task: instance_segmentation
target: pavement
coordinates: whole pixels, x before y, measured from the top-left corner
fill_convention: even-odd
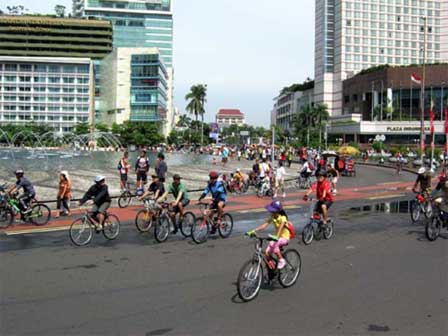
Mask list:
[[[292,288],[284,289],[277,284],[262,289],[258,297],[250,303],[242,303],[236,295],[235,283],[240,267],[254,254],[253,242],[239,234],[249,227],[259,225],[265,216],[264,212],[243,210],[257,199],[247,196],[233,200],[236,220],[235,233],[228,239],[213,238],[203,245],[196,245],[189,240],[171,236],[166,243],[156,244],[151,233],[139,234],[132,225],[125,225],[117,240],[110,242],[97,235],[89,246],[80,249],[70,244],[67,233],[62,231],[0,236],[0,292],[0,335],[268,335],[448,335],[446,314],[448,303],[448,267],[447,232],[434,242],[425,240],[423,223],[411,224],[408,212],[410,196],[407,189],[414,176],[393,176],[388,171],[363,169],[359,174],[362,179],[344,180],[338,201],[331,210],[335,223],[335,236],[329,241],[316,241],[305,247],[298,238],[290,242],[290,246],[299,250],[302,260],[302,271],[298,281]],[[287,200],[298,206],[287,211],[300,231],[306,220],[306,208],[293,195]],[[265,205],[266,199],[254,205]]]

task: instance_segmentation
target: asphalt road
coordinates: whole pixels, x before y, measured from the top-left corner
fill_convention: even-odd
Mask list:
[[[236,294],[235,281],[241,265],[253,255],[253,243],[237,233],[262,222],[263,213],[237,215],[236,233],[228,240],[212,239],[200,246],[179,238],[171,239],[165,244],[156,244],[150,235],[139,235],[132,226],[126,226],[117,241],[107,243],[101,235],[95,236],[91,245],[80,249],[70,245],[66,232],[8,237],[1,240],[1,268],[0,335],[369,335],[447,335],[448,281],[448,233],[431,244],[425,239],[423,226],[410,224],[406,201],[399,204],[389,202],[357,200],[340,202],[331,210],[336,220],[335,236],[329,241],[314,242],[308,247],[296,240],[289,244],[301,253],[303,266],[302,273],[296,285],[285,290],[276,285],[272,288],[264,288],[253,302],[241,303]],[[305,222],[304,209],[299,209],[291,214],[294,221]]]

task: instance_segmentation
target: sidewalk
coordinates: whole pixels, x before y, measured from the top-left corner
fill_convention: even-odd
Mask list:
[[[355,188],[344,188],[338,189],[338,194],[335,201],[357,200],[360,199],[372,200],[384,198],[395,198],[403,196],[409,191],[413,184],[410,182],[387,182],[374,185]],[[32,233],[61,231],[68,230],[73,220],[77,218],[87,210],[81,209],[73,209],[72,216],[52,219],[46,226],[38,226],[26,224],[15,224],[6,229],[0,229],[0,234],[9,235],[14,235]],[[255,195],[229,195],[226,208],[225,210],[230,213],[242,213],[259,212],[264,211],[264,206],[270,202],[270,198],[266,197],[260,198]],[[133,224],[135,218],[136,212],[143,207],[140,205],[133,205],[123,209],[116,207],[111,208],[110,212],[118,216],[122,224]],[[302,206],[306,204],[302,199],[304,191],[299,192],[288,192],[286,198],[278,198],[287,209],[297,206]],[[193,201],[188,209],[198,215],[200,214],[196,201]],[[53,214],[57,213],[53,211]]]

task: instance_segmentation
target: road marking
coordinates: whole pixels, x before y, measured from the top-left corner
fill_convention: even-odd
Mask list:
[[[18,235],[22,234],[37,233],[54,232],[61,231],[65,231],[70,229],[70,226],[65,226],[61,227],[53,227],[34,229],[19,230],[13,231],[5,231],[4,234],[8,236]]]
[[[387,185],[401,183],[399,182],[385,182],[381,183],[377,183],[377,185]]]
[[[394,198],[406,196],[403,194],[396,194],[394,195],[387,195],[372,197],[366,199],[370,200],[374,200],[383,199]]]

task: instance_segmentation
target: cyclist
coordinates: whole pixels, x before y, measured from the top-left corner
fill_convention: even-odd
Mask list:
[[[268,246],[265,253],[269,259],[273,253],[277,256],[278,260],[277,268],[282,269],[286,263],[281,253],[281,247],[288,245],[290,238],[290,234],[288,218],[283,208],[281,203],[278,201],[274,201],[265,207],[265,208],[271,215],[266,222],[255,229],[246,233],[249,236],[253,236],[258,231],[265,230],[271,223],[275,229],[275,236],[272,237],[277,241],[271,241]]]
[[[30,181],[24,176],[24,171],[21,169],[17,169],[15,172],[16,180],[17,178],[15,185],[11,186],[7,192],[11,195],[18,193],[23,188],[23,194],[19,195],[17,199],[22,209],[21,209],[23,214],[28,214],[31,210],[29,204],[36,194],[34,187]]]
[[[218,181],[219,174],[213,170],[209,175],[210,179],[207,186],[198,200],[200,202],[204,198],[211,192],[212,197],[212,201],[210,205],[210,209],[217,209],[217,215],[218,219],[217,224],[221,222],[224,206],[225,208],[227,194],[226,193],[224,185],[222,181]],[[212,227],[211,231],[212,234],[216,232],[216,227]],[[210,216],[212,216],[213,212],[210,212]]]
[[[174,209],[173,218],[172,222],[174,226],[173,234],[176,234],[178,230],[177,224],[174,217],[175,217],[176,213],[179,213],[180,218],[183,218],[184,212],[184,208],[187,207],[190,202],[187,187],[181,181],[181,176],[176,173],[173,177],[173,183],[168,186],[168,189],[164,193],[159,199],[160,201],[165,200],[169,193],[173,194],[175,201],[171,203],[171,204]]]
[[[239,190],[241,190],[243,189],[244,177],[239,168],[237,168],[235,173],[233,175],[233,179],[238,186]]]
[[[431,175],[429,171],[424,167],[421,167],[418,171],[418,175],[416,180],[412,189],[412,191],[416,194],[418,185],[420,186],[420,191],[424,196],[428,200],[431,194]]]
[[[138,200],[142,201],[150,195],[154,196],[152,197],[155,201],[160,202],[161,199],[165,192],[164,184],[160,180],[159,176],[153,173],[152,177],[152,181],[147,190],[147,191],[144,192],[142,196],[138,197]]]
[[[332,192],[335,196],[337,192],[336,186],[338,181],[339,176],[339,172],[334,168],[332,164],[328,164],[327,167],[327,178],[329,178],[331,182],[332,190]]]
[[[303,198],[306,201],[309,195],[316,191],[316,196],[318,201],[314,211],[322,214],[322,221],[324,226],[327,225],[328,211],[334,201],[334,197],[331,191],[331,183],[327,179],[327,172],[323,170],[319,170],[316,175],[317,175],[317,183],[312,186]]]
[[[148,158],[146,156],[146,151],[142,150],[139,157],[138,158],[135,165],[135,170],[137,177],[137,187],[143,187],[143,185],[147,183],[147,176],[150,166]]]
[[[97,231],[101,231],[103,227],[105,216],[111,204],[111,199],[109,194],[108,187],[105,181],[105,177],[101,175],[97,175],[94,180],[95,184],[90,187],[83,197],[79,202],[79,206],[81,206],[89,200],[93,199],[92,214],[92,219],[96,222],[95,224]]]

